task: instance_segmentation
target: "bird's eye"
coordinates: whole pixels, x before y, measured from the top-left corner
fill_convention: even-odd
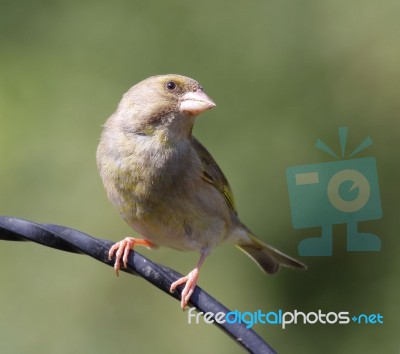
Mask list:
[[[175,90],[177,86],[176,82],[172,81],[168,81],[166,84],[166,88],[171,91]]]

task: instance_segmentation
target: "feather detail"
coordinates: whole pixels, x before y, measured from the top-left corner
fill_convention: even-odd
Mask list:
[[[289,256],[266,244],[257,238],[249,232],[247,234],[250,240],[246,242],[242,241],[236,246],[245,253],[252,259],[256,262],[259,267],[265,272],[269,274],[274,274],[278,272],[281,266],[290,268],[304,270],[308,268],[304,264]]]
[[[227,179],[220,168],[217,163],[212,156],[207,150],[196,138],[192,136],[191,138],[192,146],[197,153],[202,163],[203,167],[203,174],[202,176],[203,180],[212,185],[219,191],[224,198],[227,204],[233,213],[237,216],[237,212],[235,203],[233,193]]]

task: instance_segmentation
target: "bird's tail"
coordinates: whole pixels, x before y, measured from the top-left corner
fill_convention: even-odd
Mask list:
[[[265,272],[269,274],[274,274],[278,272],[281,266],[290,268],[303,270],[307,269],[307,266],[299,261],[262,242],[249,232],[248,233],[249,241],[242,241],[236,246],[241,250],[257,263],[258,266]]]

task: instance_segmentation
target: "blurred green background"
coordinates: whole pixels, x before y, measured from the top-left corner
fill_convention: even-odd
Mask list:
[[[320,229],[294,230],[291,221],[285,173],[286,167],[334,160],[313,146],[319,137],[339,152],[337,127],[349,126],[349,150],[353,149],[368,135],[375,143],[357,156],[374,156],[377,160],[384,217],[380,220],[363,222],[359,228],[381,236],[383,251],[376,253],[347,253],[345,226],[334,226],[334,257],[299,257],[310,267],[306,273],[284,270],[276,277],[265,277],[251,261],[231,246],[221,246],[207,259],[198,284],[233,310],[269,312],[278,310],[371,312],[384,314],[384,325],[292,325],[285,330],[273,325],[257,325],[253,328],[280,353],[399,353],[399,255],[400,167],[398,161],[400,125],[400,3],[394,0],[372,1],[200,1],[91,1],[85,0],[21,1],[1,0],[0,8],[0,214],[69,226],[103,238],[118,240],[132,233],[107,200],[95,165],[95,153],[102,125],[129,87],[148,76],[163,73],[180,73],[197,79],[217,104],[217,108],[199,117],[194,134],[208,147],[227,175],[234,190],[241,219],[264,240],[295,257],[299,240],[320,234]],[[0,353],[113,353],[117,352],[242,353],[241,349],[219,330],[209,324],[189,325],[177,302],[139,279],[124,274],[117,279],[112,269],[83,256],[69,254],[28,243],[0,242]],[[150,258],[186,273],[194,267],[199,255],[162,248],[156,251],[139,250]]]

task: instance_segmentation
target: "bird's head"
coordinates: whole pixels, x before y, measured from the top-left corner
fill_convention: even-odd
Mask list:
[[[215,107],[215,103],[207,96],[202,87],[198,82],[190,78],[184,76],[172,74],[151,77],[140,82],[131,88],[123,97],[117,111],[117,116],[123,120],[125,128],[132,131],[136,131],[141,134],[150,135],[160,130],[179,135],[190,135],[194,122],[194,118],[202,112]]]

